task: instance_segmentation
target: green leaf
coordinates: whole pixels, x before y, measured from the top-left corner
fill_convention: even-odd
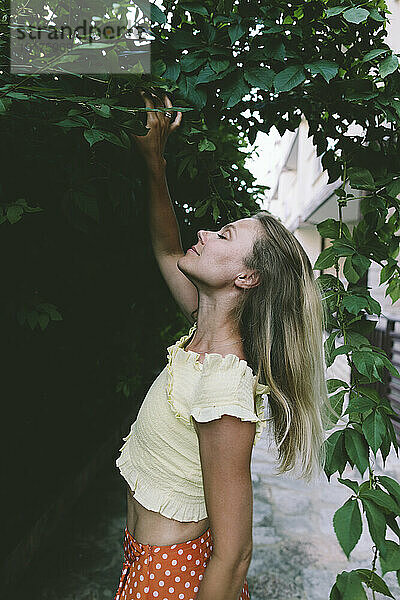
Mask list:
[[[181,69],[180,64],[176,62],[174,62],[167,64],[166,70],[163,75],[163,78],[171,80],[175,82],[178,78],[181,71]]]
[[[374,189],[375,183],[372,175],[370,171],[365,168],[349,167],[347,172],[351,186],[356,189]]]
[[[394,497],[397,502],[397,503],[400,507],[400,487],[399,483],[395,480],[390,478],[390,477],[384,475],[380,475],[377,477],[379,482],[380,483],[385,487],[392,497]]]
[[[103,134],[99,131],[91,129],[87,130],[85,130],[83,136],[84,134],[85,139],[89,142],[90,147],[95,143],[104,139]]]
[[[361,413],[367,412],[376,408],[377,404],[372,399],[365,397],[361,395],[356,395],[358,396],[351,395],[349,402],[344,414],[349,414],[354,412]]]
[[[339,14],[345,11],[347,7],[345,6],[334,6],[336,7],[331,7],[327,9],[326,8],[326,12],[327,18],[338,15]]]
[[[396,55],[392,54],[386,58],[380,63],[379,68],[379,73],[382,78],[384,78],[398,69],[399,63],[398,59]]]
[[[230,174],[226,171],[220,166],[221,167],[219,167],[222,174],[224,178],[230,177]]]
[[[275,74],[273,70],[266,67],[250,67],[244,71],[244,77],[250,85],[266,91],[272,90]]]
[[[196,86],[196,76],[190,77],[182,75],[179,79],[179,81],[182,85],[181,89],[182,93],[186,96],[187,100],[193,104],[196,108],[201,109],[206,104],[207,98],[207,93],[205,89]]]
[[[343,410],[344,397],[347,391],[348,390],[342,390],[331,396],[330,395],[329,400],[331,406],[335,411],[339,415],[341,415]]]
[[[5,97],[0,99],[0,114],[4,114],[6,113],[8,108],[10,107],[12,103],[11,99]]]
[[[360,279],[360,275],[357,272],[353,267],[352,260],[352,256],[348,256],[345,261],[343,269],[343,273],[347,280],[351,283],[355,283]]]
[[[207,83],[211,81],[215,81],[217,78],[217,76],[214,70],[207,63],[200,71],[197,76],[196,85],[204,83]]]
[[[205,202],[195,209],[194,216],[198,218],[203,216],[206,212],[211,200],[211,198],[210,198],[205,201]]]
[[[191,72],[199,67],[205,63],[207,59],[205,56],[200,55],[204,52],[202,51],[199,52],[191,52],[180,57],[180,64],[182,71],[187,72]]]
[[[387,292],[385,293],[389,294],[392,300],[392,303],[396,302],[400,297],[400,282],[398,278],[398,277],[392,279],[387,287]]]
[[[386,432],[386,428],[385,423],[382,416],[379,411],[375,410],[369,415],[365,418],[362,424],[362,430],[365,437],[369,445],[373,451],[375,455],[381,444],[384,439]],[[358,363],[357,368],[361,373],[363,369],[360,370],[360,366]],[[364,371],[368,371],[365,368]],[[361,374],[367,374],[366,372]]]
[[[375,49],[370,51],[366,54],[365,55],[359,63],[363,63],[373,59],[380,55],[389,51],[391,50],[389,49]]]
[[[36,326],[38,319],[39,314],[35,311],[29,311],[27,314],[27,321],[31,329],[33,330]]]
[[[165,13],[155,4],[151,3],[151,21],[157,22],[163,24],[167,23],[166,22],[166,17]]]
[[[355,481],[349,479],[345,479],[338,477],[338,481],[343,484],[347,486],[349,488],[356,494],[358,493],[359,488],[359,484]]]
[[[121,141],[119,137],[113,133],[109,131],[101,130],[99,130],[99,133],[101,133],[104,139],[118,146],[125,148],[125,144]]]
[[[40,313],[38,317],[38,322],[42,331],[46,328],[49,322],[49,316],[45,313]]]
[[[79,49],[79,52],[83,51],[94,50],[103,50],[109,49],[109,50],[116,44],[114,43],[95,42],[92,42],[88,43],[82,44],[74,48],[74,52],[78,51]]]
[[[302,65],[293,65],[277,73],[274,79],[274,87],[276,92],[288,91],[292,89],[301,83],[307,78]]]
[[[89,105],[95,113],[103,117],[108,118],[111,116],[111,111],[110,106],[105,104],[101,104],[100,106],[92,105],[91,106],[89,102]]]
[[[343,430],[333,432],[325,441],[324,445],[326,449],[326,462],[324,466],[324,470],[329,480],[331,475],[337,471],[341,473],[344,469],[347,461],[347,457],[344,445],[344,434]]]
[[[216,148],[215,144],[211,141],[205,138],[198,143],[198,148],[200,152],[205,151],[212,151],[216,150]]]
[[[332,378],[327,380],[327,388],[329,393],[330,393],[334,392],[341,387],[345,387],[347,389],[349,388],[349,384],[346,382],[339,379]]]
[[[63,320],[62,316],[61,315],[58,311],[55,310],[51,315],[51,320],[59,321]]]
[[[392,515],[390,515],[386,514],[385,516],[387,524],[398,537],[400,540],[400,528],[398,524],[397,523],[396,518]]]
[[[364,308],[365,309],[368,305],[367,299],[362,296],[359,296],[353,293],[354,294],[347,293],[342,299],[342,306],[349,312],[356,315]]]
[[[351,256],[355,251],[354,242],[351,240],[349,240],[342,238],[333,240],[332,245],[335,251],[336,256],[340,257],[345,256]]]
[[[204,16],[208,16],[208,12],[207,8],[199,3],[195,3],[185,2],[184,3],[180,3],[180,7],[192,13],[200,14],[200,15]]]
[[[228,32],[230,39],[232,45],[243,36],[243,35],[246,31],[246,28],[240,23],[236,23],[228,28]]]
[[[346,10],[343,14],[344,19],[349,22],[358,24],[366,20],[369,15],[369,11],[365,9],[361,8],[352,8],[348,10]]]
[[[314,270],[318,269],[323,270],[329,268],[335,264],[336,255],[332,246],[328,246],[330,247],[324,249],[320,254],[315,263],[313,267]]]
[[[7,93],[7,97],[9,97],[22,100],[28,100],[32,99],[32,96],[18,92],[12,92],[12,91]]]
[[[179,164],[178,166],[177,173],[177,177],[180,178],[182,174],[187,167],[190,162],[194,162],[195,159],[193,155],[186,155]]]
[[[202,42],[199,36],[192,33],[192,31],[182,30],[178,30],[169,40],[170,45],[177,49],[187,49],[193,47],[197,47],[202,45]]]
[[[218,206],[215,199],[212,202],[213,209],[212,214],[214,222],[216,222],[220,215],[219,207]]]
[[[161,58],[158,59],[151,63],[151,71],[152,75],[156,77],[160,77],[165,73],[166,69],[166,64]]]
[[[361,498],[361,501],[364,508],[367,519],[369,531],[373,540],[379,549],[381,548],[384,542],[386,529],[386,521],[385,516],[381,509],[368,498]]]
[[[372,590],[379,593],[394,599],[395,600],[394,596],[391,593],[385,581],[375,572],[371,570],[367,569],[356,569],[355,571],[358,573],[362,581]]]
[[[220,95],[226,104],[226,108],[230,108],[234,107],[237,103],[241,101],[244,96],[251,90],[248,85],[245,81],[242,74],[238,71],[229,76],[229,82],[223,81],[224,89],[221,88]],[[229,83],[229,87],[226,87],[228,83]]]
[[[388,264],[383,267],[382,268],[380,272],[380,280],[379,284],[381,285],[386,281],[393,275],[396,270],[397,264],[395,260],[393,259],[388,259]]]
[[[340,234],[340,222],[332,218],[329,218],[317,224],[317,228],[321,236],[325,238],[334,239],[339,238]],[[346,223],[342,223],[342,235],[348,239],[352,238],[348,227]]]
[[[331,590],[329,598],[329,600],[342,600],[343,598],[336,584],[335,583]]]
[[[311,63],[307,63],[303,66],[307,69],[310,70],[312,74],[320,74],[323,76],[327,83],[338,73],[339,68],[337,64],[332,61],[326,60],[319,60]]]
[[[75,120],[69,119],[65,119],[59,122],[53,124],[55,125],[67,128],[78,127],[82,127],[82,123],[79,122]]]
[[[381,550],[379,558],[383,576],[386,572],[397,571],[400,567],[400,546],[395,542],[391,540],[385,540],[383,548]]]
[[[383,22],[386,21],[385,17],[384,17],[380,14],[376,8],[370,8],[369,10],[371,18],[379,22]]]
[[[342,595],[340,600],[368,600],[360,578],[356,571],[346,572],[345,571],[337,576],[336,584],[339,590]]]
[[[6,217],[10,224],[13,224],[21,220],[23,213],[24,212],[22,207],[18,205],[14,204],[9,206],[6,209]]]
[[[400,177],[398,178],[393,180],[389,183],[387,184],[385,188],[388,195],[393,197],[397,197],[400,193]]]
[[[350,345],[345,344],[340,346],[339,346],[332,351],[332,357],[334,357],[345,354],[351,352],[352,348]]]
[[[352,498],[349,498],[342,507],[341,507],[334,513],[333,520],[333,524],[336,536],[345,554],[348,559],[351,552],[354,548],[361,537],[362,529],[362,520],[357,500]]]
[[[365,438],[356,430],[354,428],[346,427],[345,432],[345,446],[347,453],[353,464],[355,464],[362,476],[368,467],[368,458],[369,450]]]
[[[211,58],[210,61],[210,65],[213,70],[218,74],[224,71],[228,68],[230,64],[229,60],[225,59],[215,58]]]
[[[365,256],[358,253],[357,253],[352,256],[352,264],[354,268],[357,272],[360,277],[362,277],[366,272],[369,268],[371,264],[371,260],[366,257]]]

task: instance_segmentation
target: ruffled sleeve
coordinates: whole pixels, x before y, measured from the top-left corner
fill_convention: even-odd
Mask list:
[[[205,422],[217,419],[225,414],[237,417],[244,421],[256,422],[256,431],[253,445],[255,445],[266,425],[264,414],[265,405],[262,398],[269,390],[269,386],[259,383],[255,386],[256,377],[247,362],[230,353],[224,357],[218,354],[210,353],[205,355],[202,371],[189,409],[190,421],[193,417],[196,421]]]

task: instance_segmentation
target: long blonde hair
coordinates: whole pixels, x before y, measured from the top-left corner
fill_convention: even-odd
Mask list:
[[[296,237],[275,217],[267,211],[257,211],[252,217],[258,219],[265,232],[255,239],[251,253],[242,260],[246,268],[260,272],[260,283],[255,287],[244,290],[241,299],[231,312],[231,318],[237,323],[244,342],[244,349],[247,361],[260,381],[270,387],[267,404],[271,416],[267,418],[278,452],[278,467],[276,475],[301,467],[300,477],[309,482],[316,476],[320,476],[326,460],[325,430],[335,423],[328,420],[332,410],[329,401],[325,373],[326,368],[323,341],[323,332],[326,327],[327,314],[321,287],[316,279],[308,256]]]

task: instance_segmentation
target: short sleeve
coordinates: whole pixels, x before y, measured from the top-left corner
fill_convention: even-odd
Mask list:
[[[189,409],[190,423],[193,417],[197,422],[205,422],[217,419],[225,414],[237,417],[244,421],[256,422],[256,430],[254,445],[260,437],[266,423],[264,416],[264,407],[262,395],[269,391],[269,387],[259,383],[254,391],[255,377],[252,370],[246,361],[239,358],[235,355],[229,354],[224,357],[218,354],[206,354],[200,378],[195,390]]]

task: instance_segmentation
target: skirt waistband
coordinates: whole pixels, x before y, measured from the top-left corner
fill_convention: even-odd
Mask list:
[[[169,558],[176,555],[182,558],[192,555],[210,555],[212,548],[212,538],[210,528],[196,538],[182,542],[170,545],[159,545],[143,544],[135,539],[126,526],[125,529],[124,544],[125,556],[132,560],[134,560],[144,554],[152,555],[155,559],[158,553],[162,555],[167,554]]]

